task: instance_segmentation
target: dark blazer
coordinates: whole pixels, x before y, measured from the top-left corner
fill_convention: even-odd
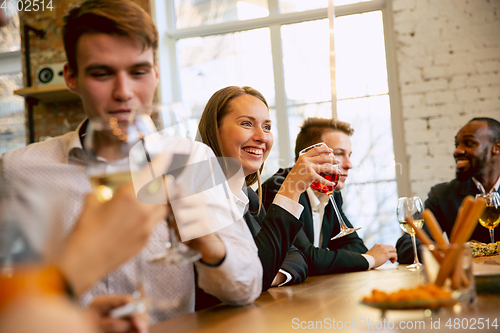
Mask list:
[[[273,280],[280,268],[290,273],[293,277],[286,285],[301,283],[307,278],[308,268],[306,260],[303,254],[296,248],[293,245],[296,236],[302,228],[302,222],[296,218],[286,210],[276,205],[272,204],[267,211],[263,206],[260,212],[257,216],[259,205],[258,195],[251,188],[247,188],[249,201],[248,210],[243,216],[255,240],[258,250],[258,254],[263,266],[263,279],[262,290],[265,291],[270,287]]]
[[[308,261],[309,271],[309,275],[318,275],[348,272],[366,270],[369,266],[367,261],[361,254],[367,252],[367,248],[357,234],[353,233],[333,241],[329,239],[336,235],[340,230],[339,223],[334,211],[331,202],[326,206],[322,225],[323,235],[323,243],[321,248],[317,248],[312,244],[314,236],[313,229],[313,223],[311,207],[307,194],[305,192],[300,196],[299,203],[305,206],[300,218],[304,225],[303,229],[298,234],[294,244],[297,248],[303,252]],[[291,169],[279,169],[277,173],[270,178],[262,185],[263,197],[263,204],[266,208],[270,206],[275,196]],[[342,198],[341,193],[336,191],[334,197],[341,214],[347,226],[353,227],[342,210]]]
[[[268,290],[280,268],[291,274],[292,278],[286,285],[290,285],[303,282],[308,277],[308,267],[306,259],[302,253],[293,244],[297,234],[301,230],[303,225],[301,221],[284,209],[276,205],[271,204],[266,214],[266,209],[263,207],[258,215],[259,201],[258,196],[251,188],[247,188],[249,201],[248,208],[243,217],[253,236],[258,249],[258,255],[261,261],[263,268],[263,274],[262,291]],[[204,292],[196,282],[196,299],[195,310],[198,311],[217,304],[221,302],[217,298]],[[195,277],[197,282],[197,274],[195,270]]]
[[[424,206],[431,210],[435,216],[443,231],[450,237],[458,212],[458,210],[464,198],[468,195],[474,196],[480,193],[472,179],[465,181],[459,181],[455,179],[450,182],[438,184],[431,188]],[[405,233],[402,237],[398,239],[396,246],[398,255],[398,262],[405,264],[413,263],[414,255],[410,235]],[[487,229],[478,224],[470,239],[482,242],[489,243],[490,239],[489,233]],[[425,224],[423,230],[430,234]],[[420,243],[417,238],[417,249]]]

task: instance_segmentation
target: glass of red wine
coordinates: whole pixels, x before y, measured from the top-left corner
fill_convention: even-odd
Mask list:
[[[331,241],[350,234],[362,228],[361,227],[355,228],[350,228],[345,224],[337,206],[333,196],[333,192],[338,182],[339,174],[336,174],[320,172],[319,175],[330,181],[336,185],[334,186],[328,186],[316,181],[311,184],[311,188],[319,192],[324,193],[328,195],[333,207],[339,222],[340,227],[340,231],[338,234],[331,238]],[[328,147],[324,142],[320,142],[304,149],[299,152],[299,156],[307,152],[312,149],[323,146]],[[333,165],[338,169],[340,167],[337,165]],[[333,156],[333,152],[329,154]]]

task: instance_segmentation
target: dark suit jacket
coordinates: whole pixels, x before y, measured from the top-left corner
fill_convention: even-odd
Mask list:
[[[273,280],[280,268],[291,274],[292,278],[286,285],[290,285],[303,282],[308,277],[308,268],[306,259],[302,253],[293,244],[297,234],[302,228],[303,224],[286,210],[274,204],[270,206],[268,211],[263,207],[258,215],[259,201],[258,196],[251,188],[247,188],[249,201],[248,208],[243,217],[255,240],[258,250],[258,254],[263,267],[263,275],[262,290],[265,291],[269,289]],[[217,298],[204,292],[196,283],[196,302],[195,309],[198,311],[217,304],[221,302]],[[195,272],[196,280],[197,282],[197,273]]]
[[[303,252],[308,261],[309,271],[309,275],[317,275],[348,272],[366,270],[369,266],[367,261],[361,254],[367,252],[367,248],[357,234],[353,233],[336,240],[330,240],[330,238],[336,235],[340,230],[339,223],[332,206],[330,202],[325,208],[325,212],[322,225],[323,237],[323,243],[321,248],[314,247],[313,242],[313,224],[311,207],[307,194],[305,192],[300,196],[299,203],[305,206],[300,218],[304,225],[303,229],[298,234],[294,244],[297,248]],[[263,204],[266,208],[270,206],[275,196],[291,169],[280,169],[277,173],[270,178],[262,185],[263,197]],[[334,197],[341,214],[347,226],[353,227],[342,210],[342,198],[340,192],[334,192]]]
[[[248,211],[245,213],[244,218],[253,236],[257,246],[259,257],[262,263],[263,269],[263,281],[262,290],[265,291],[270,287],[273,280],[280,268],[290,273],[293,277],[286,285],[296,284],[304,281],[307,276],[308,268],[306,260],[304,256],[297,248],[293,247],[294,240],[301,229],[303,224],[286,210],[274,204],[270,206],[266,214],[266,210],[263,206],[260,212],[257,216],[259,205],[258,196],[251,188],[247,188],[248,192],[249,202]]]
[[[439,184],[431,188],[424,206],[432,211],[444,232],[445,231],[449,238],[458,213],[458,210],[464,198],[468,195],[474,196],[480,193],[472,179],[462,182],[455,179],[450,182]],[[414,255],[410,235],[405,233],[397,242],[396,246],[398,254],[398,261],[404,264],[413,263]],[[470,239],[482,242],[489,243],[490,239],[489,233],[487,229],[478,224]],[[425,224],[423,230],[430,234]],[[421,244],[417,238],[417,240],[417,247]]]

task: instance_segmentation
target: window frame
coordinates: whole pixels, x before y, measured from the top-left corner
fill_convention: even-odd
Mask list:
[[[20,72],[22,72],[21,53],[18,49],[17,51],[1,52],[0,53],[0,75],[5,74],[10,74]]]
[[[328,18],[328,7],[300,12],[284,13],[279,13],[279,0],[268,0],[269,16],[260,18],[179,29],[176,29],[174,0],[159,1],[151,0],[152,16],[159,30],[160,38],[158,57],[158,63],[160,70],[160,83],[158,89],[158,98],[160,103],[170,103],[182,101],[176,41],[180,39],[230,33],[261,28],[270,28],[271,46],[275,86],[276,110],[280,161],[293,161],[293,155],[290,149],[283,63],[283,53],[281,43],[281,26],[284,25]],[[392,0],[374,0],[345,5],[335,6],[335,13],[336,17],[380,10],[383,18],[388,84],[388,90],[391,112],[391,121],[393,140],[397,187],[399,196],[409,196],[411,192],[409,177],[409,167],[404,140],[403,120],[397,68],[395,45],[393,34],[392,7]],[[337,117],[336,112],[332,109],[332,117]]]

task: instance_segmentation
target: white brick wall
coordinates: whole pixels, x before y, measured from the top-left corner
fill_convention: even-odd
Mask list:
[[[395,40],[405,134],[405,140],[410,169],[410,180],[413,194],[418,195],[425,199],[431,186],[454,178],[455,170],[452,156],[454,149],[454,137],[459,129],[473,117],[486,116],[500,119],[500,0],[392,0]]]

